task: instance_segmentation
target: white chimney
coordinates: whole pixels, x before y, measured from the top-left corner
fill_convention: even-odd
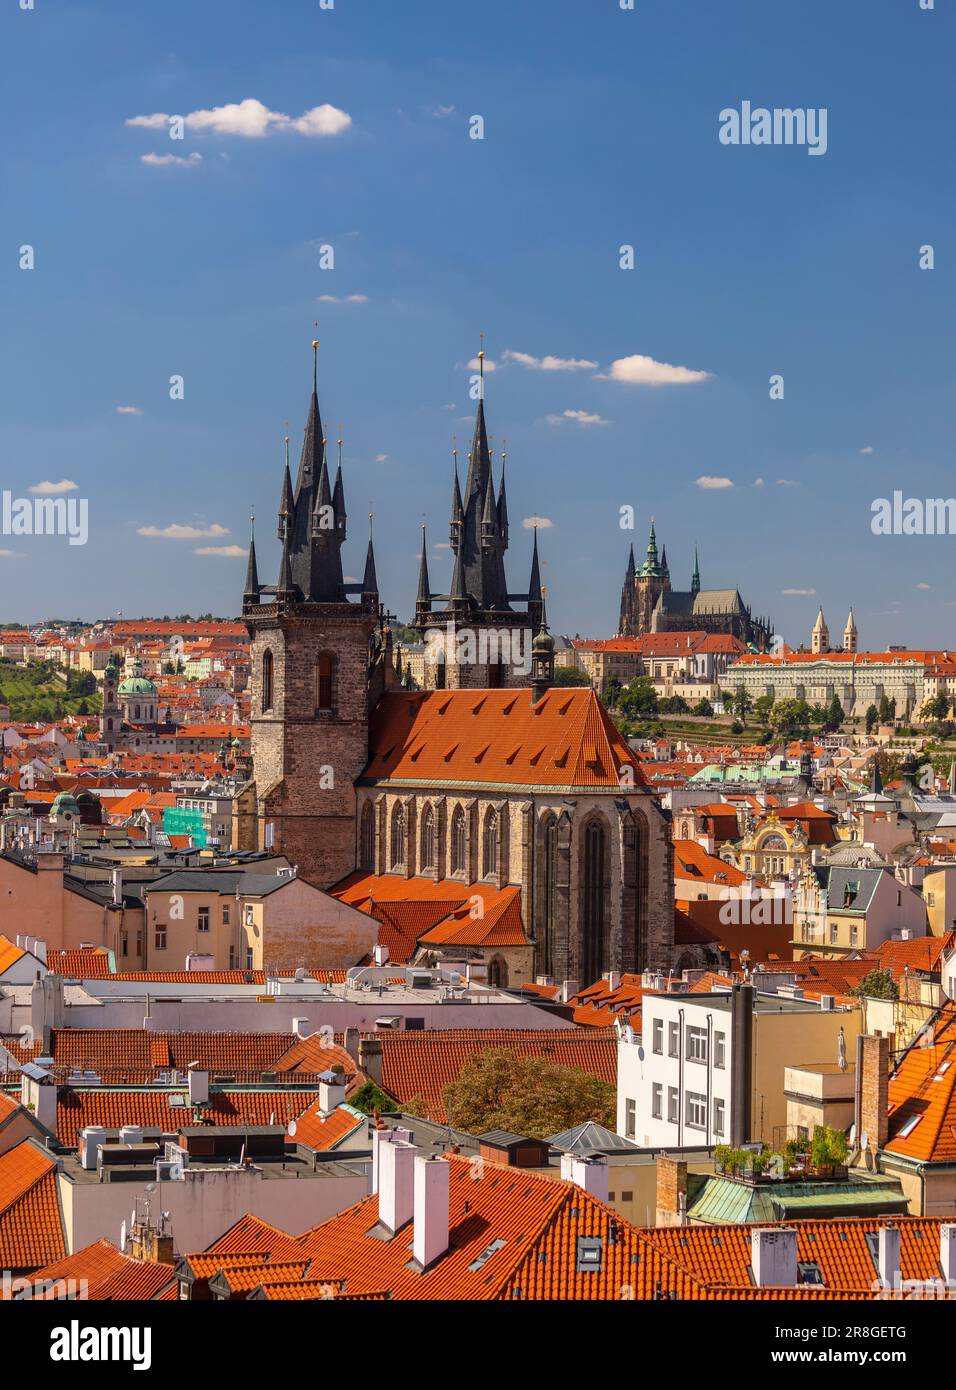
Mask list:
[[[895,1288],[899,1286],[900,1270],[900,1230],[896,1225],[888,1224],[880,1227],[878,1262],[879,1275],[884,1288]]]
[[[942,1223],[940,1227],[940,1263],[944,1280],[951,1291],[956,1287],[956,1224],[948,1223]]]
[[[412,1218],[414,1207],[414,1162],[419,1152],[417,1146],[394,1140],[390,1142],[381,1143],[378,1152],[378,1202],[380,1223],[394,1234]]]
[[[436,1260],[446,1253],[449,1247],[450,1165],[446,1159],[419,1155],[414,1160],[414,1206],[413,1257],[422,1269],[426,1269]]]
[[[123,902],[123,872],[121,867],[114,867],[111,874],[112,886],[112,903],[116,906],[121,906]]]
[[[798,1240],[796,1228],[791,1227],[755,1227],[751,1233],[751,1267],[757,1287],[796,1287],[798,1280]]]
[[[835,1007],[835,997],[830,995],[820,995],[820,1007],[821,1011],[834,1011]]]
[[[188,1069],[188,1088],[190,1105],[194,1106],[207,1103],[209,1099],[209,1071],[195,1063],[191,1063]]]
[[[375,966],[380,967],[386,965],[389,959],[389,950],[387,946],[380,943],[373,946],[373,962]]]
[[[133,1125],[125,1125],[120,1128],[119,1135],[119,1143],[134,1145],[143,1143],[143,1130],[141,1126]]]
[[[380,1146],[393,1143],[398,1141],[407,1143],[411,1141],[411,1134],[409,1130],[401,1127],[389,1128],[383,1125],[373,1130],[372,1139],[372,1180],[371,1191],[376,1194],[379,1190],[379,1156]]]
[[[295,1017],[292,1021],[292,1025],[293,1033],[299,1038],[303,1039],[309,1037],[311,1030],[311,1025],[309,1019],[304,1017]]]
[[[621,972],[612,970],[604,973],[603,978],[607,984],[610,991],[612,992],[618,989],[621,983]]]
[[[579,992],[580,986],[579,981],[575,980],[563,980],[560,993],[560,1002],[566,1003]]]
[[[581,1156],[564,1152],[561,1157],[561,1175],[564,1180],[570,1181],[602,1202],[608,1202],[609,1184],[609,1173],[606,1159],[598,1155]]]
[[[335,1068],[320,1075],[319,1084],[319,1105],[322,1116],[327,1116],[345,1101],[346,1081],[345,1074],[343,1068]]]
[[[107,1141],[107,1132],[105,1128],[100,1126],[90,1126],[83,1129],[80,1134],[80,1140],[79,1153],[81,1165],[85,1170],[96,1170],[97,1162],[100,1147]]]
[[[44,964],[47,964],[47,944],[45,940],[37,938],[34,944],[34,954],[38,960]]]

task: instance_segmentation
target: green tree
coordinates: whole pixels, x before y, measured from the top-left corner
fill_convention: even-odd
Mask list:
[[[659,712],[663,714],[670,714],[674,715],[688,713],[690,708],[684,698],[678,695],[673,695],[659,700]]]
[[[692,708],[695,716],[707,718],[712,718],[714,714],[714,709],[708,699],[702,699]]]
[[[849,991],[854,995],[861,998],[865,996],[887,1000],[899,1000],[899,989],[891,974],[888,970],[876,968],[870,971],[863,977],[858,986]]]
[[[555,669],[554,678],[552,684],[557,687],[576,687],[589,686],[591,683],[587,673],[572,667],[560,667]]]
[[[450,1125],[476,1135],[491,1129],[503,1129],[531,1137],[544,1138],[589,1119],[612,1128],[615,1122],[616,1092],[614,1085],[578,1069],[558,1065],[544,1058],[519,1056],[506,1048],[484,1049],[468,1059],[457,1080],[444,1087],[443,1095]]]
[[[635,677],[625,689],[619,700],[618,707],[627,718],[636,719],[651,719],[659,713],[658,699],[656,691],[649,677]]]
[[[874,704],[870,704],[866,711],[865,718],[865,727],[867,734],[871,734],[879,721],[879,712],[877,708]]]
[[[754,703],[754,714],[763,722],[768,722],[774,707],[774,696],[766,694],[757,698]]]
[[[739,686],[733,698],[733,711],[739,718],[744,719],[753,710],[753,702],[745,687]]]
[[[830,731],[838,730],[842,725],[845,719],[845,712],[838,697],[835,692],[826,711],[826,716],[825,727]]]
[[[349,1099],[350,1105],[368,1115],[373,1114],[376,1110],[380,1113],[396,1112],[400,1108],[392,1097],[385,1092],[372,1081],[367,1081],[355,1091]]]

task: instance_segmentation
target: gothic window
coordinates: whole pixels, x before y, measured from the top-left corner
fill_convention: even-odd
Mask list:
[[[271,710],[273,703],[273,655],[270,649],[266,649],[262,658],[262,713]]]
[[[428,805],[425,810],[422,818],[421,839],[420,866],[423,870],[435,868],[435,855],[436,851],[434,813],[432,806]]]
[[[391,824],[390,867],[394,869],[404,869],[406,860],[406,813],[404,805],[398,803],[393,810]]]
[[[374,809],[371,802],[366,802],[363,808],[361,821],[360,850],[361,867],[368,870],[374,870],[375,833]]]
[[[558,830],[556,819],[553,815],[548,817],[544,825],[543,838],[542,890],[543,964],[544,973],[552,974],[554,961],[554,939],[556,912],[556,886]]]
[[[607,968],[608,928],[606,908],[607,886],[607,831],[602,822],[594,818],[587,824],[584,835],[583,910],[583,955],[586,966],[585,977],[593,984]]]
[[[321,653],[316,664],[316,685],[315,706],[317,711],[331,711],[333,706],[333,657],[327,653]]]
[[[486,878],[495,875],[498,870],[498,854],[499,826],[497,812],[493,809],[489,809],[485,819],[482,850],[482,873]]]
[[[467,836],[465,814],[463,808],[459,806],[455,811],[452,821],[451,848],[451,870],[453,874],[465,873],[467,865]]]

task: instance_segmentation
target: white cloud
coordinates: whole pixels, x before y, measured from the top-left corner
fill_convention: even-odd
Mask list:
[[[207,537],[221,537],[230,534],[229,528],[214,523],[205,527],[199,527],[188,524],[171,524],[162,528],[154,526],[145,526],[137,528],[137,534],[152,538],[195,540]]]
[[[457,407],[455,403],[448,403],[441,408],[446,411],[451,411],[456,409]]]
[[[873,446],[868,445],[860,449],[859,452],[861,455],[865,455],[872,454],[874,451]]]
[[[439,104],[425,109],[427,114],[440,119],[446,118],[454,113],[456,109],[454,105],[443,105]]]
[[[526,367],[532,370],[551,371],[571,371],[589,369],[594,370],[599,366],[597,362],[585,359],[567,359],[549,355],[540,358],[521,352],[506,350],[502,355],[502,362],[510,361]]]
[[[382,463],[388,460],[389,456],[385,453],[380,453],[375,456],[375,463]]]
[[[548,529],[553,526],[553,522],[549,518],[533,515],[523,519],[521,524],[524,529]]]
[[[135,406],[125,405],[120,405],[115,408],[115,413],[123,415],[140,415],[143,413],[141,408]]]
[[[235,558],[242,557],[247,554],[246,550],[242,547],[233,543],[233,545],[201,547],[195,549],[194,553],[201,556],[215,556]]]
[[[599,374],[600,378],[630,384],[653,386],[691,384],[711,379],[712,373],[659,362],[648,356],[632,355],[612,362],[607,372]]]
[[[192,112],[182,118],[186,130],[250,138],[260,138],[275,130],[288,131],[312,137],[337,135],[351,125],[351,117],[345,112],[327,103],[310,109],[296,117],[273,111],[256,99],[247,98],[240,102]],[[173,117],[166,113],[154,113],[126,119],[126,126],[157,130],[167,129]]]
[[[928,583],[920,582],[915,585],[917,590],[925,591],[930,589],[931,587]]]
[[[78,485],[71,480],[63,479],[58,482],[54,482],[46,480],[30,487],[29,491],[33,494],[42,495],[54,495],[77,490]]]
[[[783,478],[776,479],[776,485],[779,487],[796,487],[800,485],[796,480],[792,480]]]
[[[450,544],[442,542],[443,543],[436,543],[433,548],[439,551],[450,551],[452,548]]]
[[[147,166],[156,167],[195,167],[202,163],[202,155],[195,152],[185,157],[172,154],[159,155],[148,153],[140,156],[140,161]]]
[[[698,487],[704,490],[720,490],[732,488],[734,484],[729,478],[717,476],[702,475],[695,480]]]
[[[757,477],[753,482],[752,486],[756,488],[762,488],[764,485],[764,479],[761,477]]]
[[[817,592],[815,588],[787,588],[781,591],[782,595],[787,596],[815,596]]]
[[[610,423],[598,414],[590,413],[580,410],[567,409],[561,414],[549,414],[546,418],[547,423],[554,425],[562,424],[566,420],[573,420],[581,426],[605,425]]]
[[[16,558],[19,553],[12,550],[3,548],[5,549],[0,549],[0,558]]]
[[[486,355],[483,361],[484,371],[487,373],[495,371],[497,364]],[[476,356],[467,363],[468,368],[474,371],[479,371],[481,364]]]
[[[319,295],[317,302],[342,304],[355,303],[368,303],[368,296],[363,294],[352,294],[345,296],[339,296],[327,294]]]

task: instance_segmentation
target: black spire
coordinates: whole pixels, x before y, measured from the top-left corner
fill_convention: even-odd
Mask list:
[[[286,528],[289,524],[294,511],[294,507],[291,477],[289,466],[289,438],[285,435],[285,465],[283,483],[278,516],[278,533],[279,539],[284,539]]]
[[[422,529],[422,545],[418,586],[416,602],[416,609],[418,614],[424,614],[429,612],[431,607],[431,595],[427,561],[426,527],[423,522]]]
[[[342,444],[343,440],[338,438],[338,462],[332,497],[332,502],[335,526],[336,531],[341,541],[346,540],[346,523],[347,515],[345,505],[341,458]]]
[[[372,514],[369,513],[369,537],[366,561],[361,593],[378,596],[378,590],[374,556],[372,532]]]
[[[457,459],[457,451],[456,447],[453,451],[453,470],[454,474],[453,489],[450,523],[450,541],[453,548],[457,550],[461,537],[461,530],[464,520],[464,513],[459,482]]]
[[[246,581],[243,596],[245,603],[257,603],[259,599],[260,587],[258,576],[254,531],[254,519],[253,521],[249,549]]]
[[[502,453],[501,478],[498,496],[497,511],[498,528],[503,550],[508,548],[508,539],[509,525],[506,496],[505,471],[507,453],[503,448]]]

